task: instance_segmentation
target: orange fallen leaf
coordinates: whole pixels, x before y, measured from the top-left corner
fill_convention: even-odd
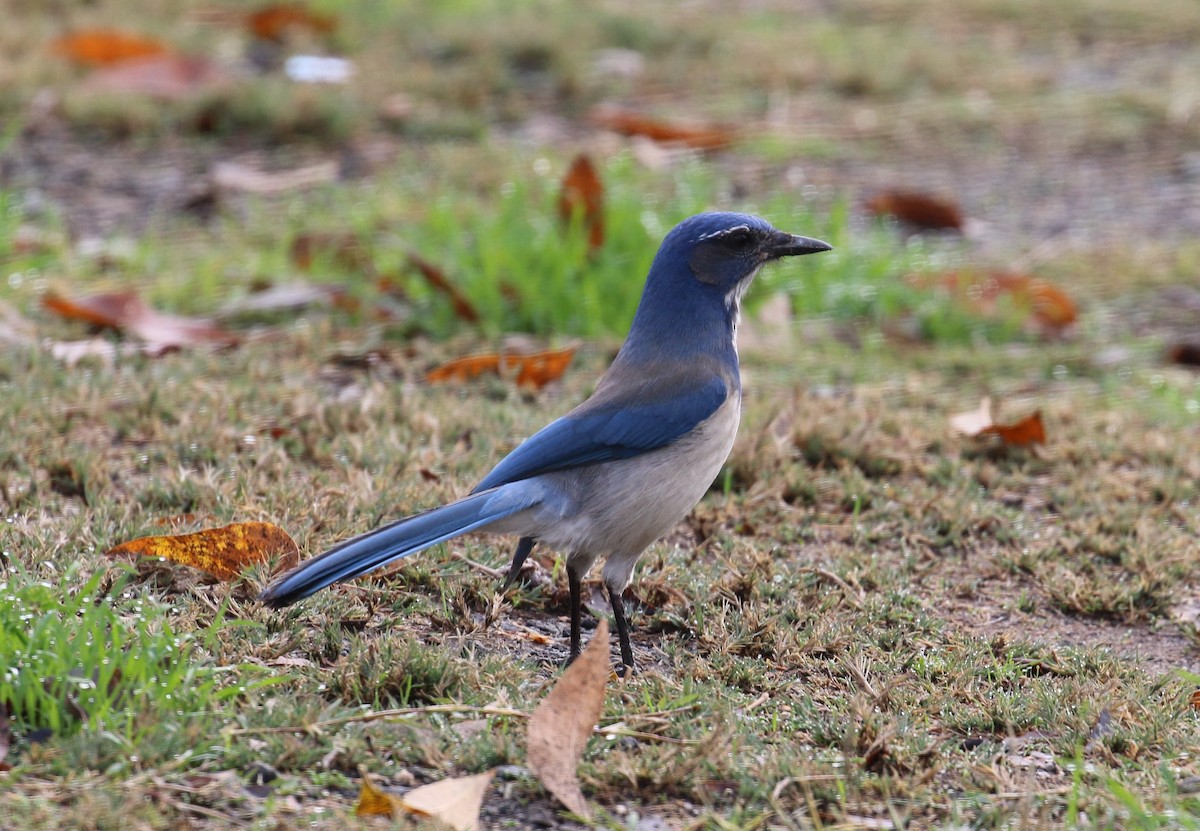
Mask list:
[[[517,386],[539,389],[561,377],[573,358],[575,346],[564,349],[530,354],[489,354],[465,357],[448,362],[428,371],[426,375],[426,381],[432,383],[448,381],[467,381],[485,374],[512,375]]]
[[[52,50],[69,58],[77,63],[90,66],[105,66],[135,59],[164,55],[169,51],[165,45],[156,39],[112,29],[92,29],[79,31],[59,38],[52,43]]]
[[[281,42],[286,39],[289,30],[304,29],[317,33],[327,34],[333,32],[337,27],[337,19],[331,15],[319,14],[298,3],[279,3],[266,6],[246,15],[245,22],[247,27],[258,38],[275,42]]]
[[[43,297],[43,307],[69,319],[79,319],[100,327],[114,329],[134,336],[155,347],[162,349],[178,348],[206,344],[233,344],[236,340],[235,336],[208,320],[160,313],[147,305],[134,291],[123,291],[97,294],[77,300],[68,299],[52,292]]]
[[[1193,691],[1189,698],[1189,703],[1193,710],[1200,710],[1200,689],[1198,689]]]
[[[969,437],[996,436],[1005,444],[1011,446],[1027,446],[1035,444],[1044,444],[1046,440],[1045,428],[1039,411],[1011,424],[999,424],[995,422],[991,412],[992,403],[990,397],[984,397],[977,410],[955,415],[950,418],[950,426],[956,431]]]
[[[606,618],[601,618],[585,650],[565,671],[552,690],[533,712],[529,723],[526,753],[528,766],[551,794],[576,815],[590,819],[591,810],[581,790],[576,769],[602,712],[606,685],[610,672],[608,625]]]
[[[603,245],[604,237],[603,206],[603,186],[598,174],[589,156],[581,153],[575,158],[563,180],[558,201],[558,212],[561,220],[569,223],[579,216],[588,232],[589,248],[594,251]]]
[[[221,580],[235,579],[248,566],[266,563],[276,557],[280,558],[276,570],[282,570],[295,566],[299,560],[299,550],[293,539],[281,528],[271,523],[259,522],[244,522],[182,535],[142,537],[117,545],[105,552],[107,557],[159,557],[204,571]]]
[[[83,82],[80,89],[93,94],[134,94],[165,101],[180,101],[213,91],[229,82],[229,76],[215,63],[207,58],[160,54],[128,60],[98,70]]]
[[[713,151],[723,149],[733,144],[737,137],[734,131],[724,127],[686,125],[653,119],[636,113],[609,107],[601,107],[592,111],[589,116],[592,123],[600,127],[628,136],[643,136],[662,143],[678,144],[698,150]]]
[[[456,314],[460,319],[470,323],[477,323],[480,319],[479,314],[467,298],[446,276],[442,269],[413,252],[408,252],[407,257],[409,265],[420,273],[432,287],[444,294],[449,298]]]
[[[381,791],[372,784],[364,767],[360,767],[361,783],[358,803],[355,812],[359,816],[397,816],[404,812],[436,819],[459,831],[474,831],[478,826],[481,805],[494,776],[495,770],[472,776],[451,778],[415,788],[400,796]]]
[[[1001,298],[1008,297],[1017,308],[1025,311],[1031,324],[1044,333],[1059,335],[1078,320],[1078,311],[1075,304],[1065,292],[1046,281],[1026,274],[998,271],[954,271],[928,276],[909,276],[910,283],[919,287],[936,286],[954,295],[965,306],[980,315],[993,315],[997,313]]]
[[[315,260],[326,259],[346,270],[356,271],[364,273],[374,273],[374,264],[368,244],[359,236],[352,232],[305,232],[294,238],[290,251],[291,261],[299,268],[306,271],[311,270]]]
[[[398,798],[379,789],[371,783],[365,767],[360,766],[359,770],[361,778],[359,797],[355,810],[356,816],[397,816],[399,809]]]
[[[876,215],[891,215],[904,222],[922,229],[950,229],[962,231],[964,227],[964,219],[961,211],[956,202],[948,198],[915,191],[899,189],[889,189],[880,192],[866,202],[866,209]]]

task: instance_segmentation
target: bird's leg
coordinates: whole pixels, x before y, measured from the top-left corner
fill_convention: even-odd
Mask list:
[[[630,640],[629,627],[625,611],[621,590],[610,584],[607,587],[620,646],[622,665],[620,673],[623,676],[634,669],[634,662]]]
[[[568,665],[581,655],[581,627],[582,605],[582,575],[568,565],[567,569],[570,594],[570,643]]]
[[[506,592],[514,582],[520,571],[523,564],[531,552],[536,542],[534,538],[530,537],[521,537],[514,553],[511,565],[505,580],[501,588],[501,593]]]

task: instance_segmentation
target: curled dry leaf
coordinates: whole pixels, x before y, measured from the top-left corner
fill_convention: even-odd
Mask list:
[[[462,320],[469,323],[476,323],[480,320],[480,316],[468,299],[447,277],[442,269],[413,252],[409,252],[407,256],[409,265],[420,273],[431,286],[445,295],[450,299],[456,315]]]
[[[563,179],[557,207],[560,219],[565,222],[572,222],[576,216],[580,217],[588,233],[589,246],[593,251],[603,246],[604,236],[603,211],[603,186],[596,170],[589,156],[581,153],[575,158]]]
[[[472,776],[453,778],[415,788],[399,797],[380,790],[371,784],[365,769],[359,768],[362,778],[356,816],[397,816],[404,812],[436,819],[459,831],[474,831],[478,827],[480,807],[494,776],[495,770]]]
[[[998,424],[994,421],[991,410],[992,404],[990,398],[984,397],[977,410],[952,416],[950,420],[951,427],[959,433],[971,437],[997,436],[1006,446],[1027,446],[1046,443],[1046,435],[1040,411],[1036,411],[1032,414],[1016,422],[1009,424]]]
[[[303,167],[277,171],[261,170],[239,162],[227,161],[214,164],[210,173],[212,181],[218,189],[267,196],[314,187],[336,181],[339,174],[339,163],[331,160],[316,163]]]
[[[113,558],[160,557],[204,571],[221,580],[233,580],[248,566],[262,564],[278,557],[277,571],[295,566],[299,560],[299,550],[293,539],[281,528],[271,523],[257,522],[244,522],[182,535],[142,537],[120,544],[105,552],[106,556]]]
[[[901,221],[918,228],[931,230],[946,229],[962,231],[964,227],[964,217],[957,203],[949,198],[916,191],[897,189],[888,189],[878,193],[866,202],[867,210],[876,215],[891,215]]]
[[[126,61],[168,54],[168,50],[163,43],[155,39],[114,29],[90,29],[79,31],[56,39],[52,45],[53,51],[70,59],[78,64],[90,66],[108,66]]]
[[[322,34],[329,34],[336,30],[338,20],[331,15],[318,14],[299,3],[279,3],[266,6],[246,15],[245,24],[254,36],[264,40],[279,42],[286,40],[289,31],[304,30]]]
[[[933,275],[909,276],[909,282],[919,287],[937,287],[954,295],[965,306],[980,315],[994,315],[998,310],[1001,298],[1008,297],[1017,308],[1025,311],[1029,324],[1045,333],[1059,335],[1078,320],[1078,311],[1074,301],[1060,289],[1045,280],[1025,274],[1000,271],[953,271]]]
[[[539,705],[530,718],[527,742],[527,764],[551,794],[576,815],[586,818],[591,816],[590,808],[581,790],[577,775],[577,767],[586,745],[602,713],[606,686],[610,671],[608,621],[602,618],[585,650],[565,671],[553,689]]]
[[[310,271],[316,261],[324,259],[346,270],[370,274],[376,273],[369,244],[358,235],[352,232],[307,232],[299,235],[293,240],[289,255],[294,265],[303,270]]]
[[[429,370],[426,375],[427,382],[466,381],[484,374],[496,374],[505,377],[513,377],[517,386],[539,389],[561,377],[573,358],[575,346],[564,349],[530,354],[487,354],[456,359]]]
[[[723,149],[733,144],[737,137],[734,130],[722,127],[687,125],[656,120],[636,113],[609,107],[594,109],[589,116],[590,121],[597,126],[628,136],[643,136],[662,143],[677,144],[699,150],[713,151]]]
[[[208,320],[160,313],[147,305],[134,291],[100,293],[76,301],[51,292],[43,297],[43,306],[66,318],[82,320],[98,327],[113,329],[136,337],[161,350],[210,344],[229,345],[236,341],[235,336]]]
[[[1166,351],[1166,360],[1170,363],[1192,367],[1200,367],[1200,340],[1195,341],[1181,341],[1170,345]]]

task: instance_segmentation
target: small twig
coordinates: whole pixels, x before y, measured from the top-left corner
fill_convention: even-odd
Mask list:
[[[861,590],[851,586],[848,582],[836,574],[825,569],[817,567],[812,567],[801,570],[810,572],[824,579],[834,583],[842,589],[848,602],[858,610],[862,610],[862,604],[865,599],[865,595]]]
[[[465,713],[483,716],[510,717],[529,719],[532,714],[511,708],[449,704],[440,704],[421,707],[394,709],[318,721],[305,725],[247,728],[229,728],[222,732],[228,737],[274,734],[298,734],[321,735],[332,729],[355,723],[367,723],[384,720],[402,720],[425,714],[450,713]],[[682,745],[697,745],[697,740],[675,738],[636,730],[623,726],[623,721],[607,726],[593,728],[596,734],[626,736],[639,739]],[[645,718],[692,709],[697,705],[688,705],[683,707],[651,713],[629,715],[626,720]]]
[[[452,557],[463,562],[475,569],[485,573],[496,579],[501,579],[506,577],[507,572],[503,570],[493,568],[482,563],[472,560],[465,555],[459,552],[453,552]]]

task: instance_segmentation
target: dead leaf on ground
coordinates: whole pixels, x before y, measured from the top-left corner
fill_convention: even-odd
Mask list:
[[[558,213],[562,221],[568,223],[579,217],[588,233],[589,248],[594,251],[600,248],[604,242],[603,185],[589,155],[581,153],[575,158],[563,179],[558,202]]]
[[[53,51],[68,58],[81,65],[94,66],[109,66],[131,60],[163,55],[169,52],[167,46],[157,39],[113,29],[90,29],[79,31],[59,38],[52,43]]]
[[[321,34],[329,34],[336,30],[338,21],[334,16],[314,12],[301,3],[279,3],[266,6],[246,15],[245,24],[255,37],[275,42],[283,42],[292,30],[304,30]]]
[[[66,318],[82,320],[98,327],[112,329],[137,337],[156,350],[153,354],[169,349],[195,346],[207,344],[230,345],[237,341],[234,335],[206,319],[185,317],[158,312],[150,307],[133,291],[100,293],[76,301],[51,292],[43,297],[43,306]]]
[[[11,741],[11,733],[10,724],[8,716],[8,704],[4,703],[0,705],[0,772],[5,772],[12,769],[12,765],[5,760],[10,749]]]
[[[163,54],[125,61],[97,70],[81,84],[80,89],[91,94],[116,94],[139,95],[162,101],[177,101],[184,100],[219,89],[230,82],[230,77],[214,62],[206,58]]]
[[[950,426],[956,431],[969,437],[997,436],[1005,445],[1020,447],[1046,443],[1046,435],[1040,411],[1036,411],[1030,415],[1016,422],[1009,424],[998,424],[994,421],[991,410],[992,404],[990,397],[985,397],[977,410],[955,415],[950,418]]]
[[[276,171],[262,170],[240,162],[228,161],[214,163],[211,169],[210,176],[217,189],[259,195],[273,195],[335,182],[339,175],[339,165],[336,160],[318,162],[302,167]]]
[[[946,229],[962,231],[965,224],[963,215],[957,203],[949,198],[916,191],[897,189],[888,189],[878,193],[866,202],[866,209],[876,215],[890,215],[901,221],[918,228],[931,230]]]
[[[980,315],[993,315],[997,313],[1002,298],[1009,298],[1016,307],[1026,312],[1028,323],[1044,334],[1061,335],[1078,320],[1078,310],[1073,300],[1063,291],[1045,280],[1026,274],[994,270],[990,271],[954,271],[931,275],[912,275],[907,278],[912,285],[924,288],[933,286],[951,293],[966,307]]]
[[[637,113],[610,107],[601,107],[592,111],[588,119],[597,126],[628,136],[644,136],[660,143],[677,144],[699,150],[712,151],[727,148],[735,142],[737,135],[735,131],[726,127],[681,124],[654,119]]]
[[[157,557],[162,558],[204,571],[221,580],[231,580],[239,576],[248,566],[266,563],[278,557],[277,572],[292,567],[299,562],[299,550],[293,539],[281,528],[271,523],[259,522],[243,522],[183,535],[142,537],[117,545],[105,552],[106,556],[113,558]]]
[[[1189,698],[1189,704],[1193,710],[1200,710],[1200,689],[1198,689],[1193,691]]]
[[[1170,363],[1191,367],[1200,367],[1200,340],[1196,341],[1183,341],[1172,344],[1166,349],[1166,360]]]
[[[495,353],[461,358],[448,362],[428,371],[425,380],[431,383],[450,381],[467,381],[484,374],[495,374],[504,377],[512,377],[516,386],[539,389],[561,377],[573,358],[575,346],[564,349],[530,354]]]
[[[602,617],[585,650],[565,671],[552,690],[538,706],[530,718],[527,742],[527,764],[550,793],[576,815],[590,819],[591,810],[581,790],[577,774],[577,768],[588,740],[592,735],[603,710],[606,683],[610,673],[608,621]]]
[[[462,320],[471,323],[476,323],[480,320],[480,316],[468,299],[447,277],[442,269],[413,252],[408,252],[407,257],[409,265],[420,273],[432,287],[444,294],[450,299],[456,315]]]
[[[294,238],[290,251],[290,258],[295,266],[305,271],[310,271],[317,259],[326,259],[346,270],[372,274],[375,270],[370,248],[367,242],[354,232],[305,232]]]
[[[354,305],[345,288],[339,285],[319,284],[299,280],[266,288],[225,304],[216,312],[219,319],[235,318],[239,316],[281,312],[295,312],[314,305],[334,306],[349,309]]]
[[[360,768],[361,782],[359,801],[355,811],[357,816],[399,816],[403,812],[436,819],[459,831],[474,831],[478,826],[480,809],[494,775],[494,770],[472,776],[451,778],[415,788],[400,796],[389,794],[372,785],[364,768]]]

